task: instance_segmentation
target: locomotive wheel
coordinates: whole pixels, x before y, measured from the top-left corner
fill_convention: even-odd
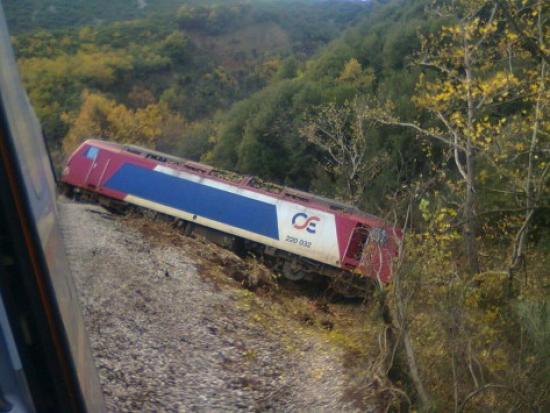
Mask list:
[[[292,281],[299,281],[303,279],[306,275],[305,271],[298,266],[293,263],[294,262],[288,262],[288,261],[283,264],[282,272],[285,278]]]

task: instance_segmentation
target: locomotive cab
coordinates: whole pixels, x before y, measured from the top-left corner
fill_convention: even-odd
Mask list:
[[[392,260],[397,254],[397,246],[395,240],[390,237],[387,230],[381,222],[371,223],[359,222],[351,232],[343,261],[343,267],[352,271],[375,279],[384,283],[388,282],[391,277],[392,269]],[[395,236],[399,237],[398,232]]]

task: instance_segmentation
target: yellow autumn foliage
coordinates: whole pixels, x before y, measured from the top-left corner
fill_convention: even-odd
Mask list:
[[[185,125],[183,118],[170,112],[166,104],[162,103],[155,103],[133,110],[103,95],[86,91],[82,94],[82,103],[79,113],[73,117],[64,113],[63,120],[70,124],[70,129],[63,142],[63,149],[65,154],[69,154],[83,141],[90,138],[96,138],[125,143],[136,144],[149,147],[154,147],[163,138],[166,133],[172,133],[179,128],[182,132]]]

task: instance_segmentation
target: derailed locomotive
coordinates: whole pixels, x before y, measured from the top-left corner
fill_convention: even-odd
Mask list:
[[[188,232],[197,231],[220,244],[253,252],[267,258],[274,267],[290,279],[300,279],[309,275],[318,274],[335,278],[351,274],[371,277],[384,284],[390,280],[392,272],[392,261],[397,252],[397,241],[401,236],[400,230],[385,224],[384,220],[341,203],[304,192],[264,182],[254,177],[240,175],[140,147],[97,140],[87,140],[69,156],[60,180],[69,190],[95,197],[106,202],[119,202],[145,208],[180,220]]]

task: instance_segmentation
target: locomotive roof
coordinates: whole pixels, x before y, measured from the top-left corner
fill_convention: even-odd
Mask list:
[[[210,175],[211,177],[234,183],[241,183],[245,181],[249,187],[266,191],[275,195],[281,195],[286,196],[298,202],[316,202],[334,211],[350,213],[363,216],[380,221],[381,218],[363,211],[354,206],[322,196],[264,181],[259,178],[251,176],[246,176],[233,172],[215,168],[206,164],[200,163],[146,148],[131,144],[123,144],[97,139],[89,139],[87,142],[102,148],[107,149],[124,151],[129,153],[151,159],[161,163],[174,164],[185,167],[191,170],[195,173]]]

